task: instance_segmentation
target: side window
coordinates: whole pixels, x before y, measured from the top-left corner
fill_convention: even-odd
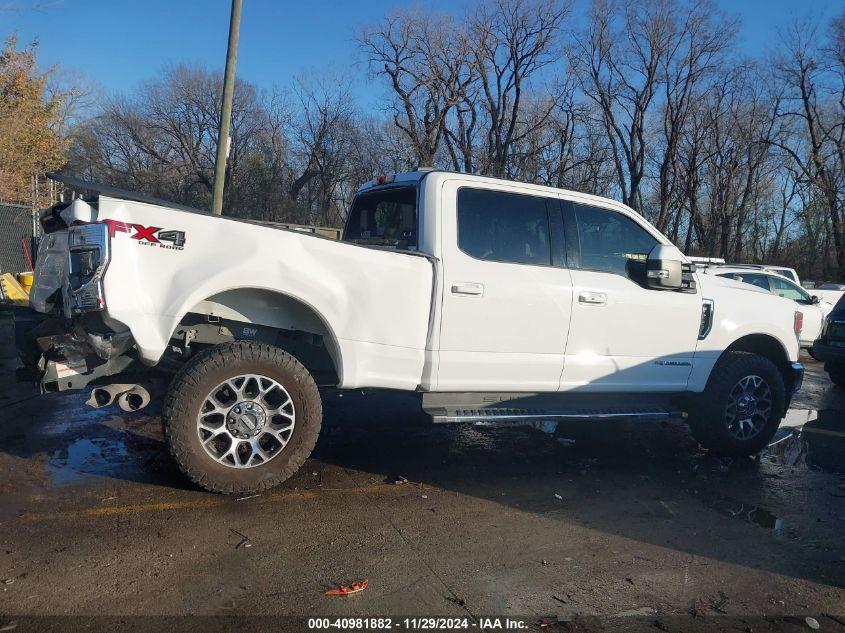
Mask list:
[[[458,245],[461,251],[477,259],[501,262],[541,265],[551,265],[551,250],[548,212],[545,198],[480,189],[462,188],[458,191],[457,208]]]
[[[658,244],[658,240],[631,219],[612,211],[573,203],[577,223],[581,257],[580,267],[585,269],[616,273],[634,277],[644,274],[645,260],[654,246]]]
[[[736,280],[759,287],[767,291],[771,290],[769,285],[768,276],[759,274],[731,273],[724,275]]]
[[[809,294],[805,292],[795,285],[786,280],[775,277],[770,278],[772,284],[773,292],[779,296],[797,301],[808,302],[810,301]]]

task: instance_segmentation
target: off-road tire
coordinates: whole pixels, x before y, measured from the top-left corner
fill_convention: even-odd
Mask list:
[[[198,354],[174,377],[164,401],[162,420],[166,440],[171,454],[181,470],[195,484],[208,491],[227,494],[254,493],[268,489],[286,480],[300,468],[312,452],[319,434],[322,418],[322,403],[316,383],[305,367],[291,355],[277,347],[261,343],[239,341],[217,345]],[[246,373],[261,374],[278,382],[286,389],[293,401],[296,412],[295,426],[287,444],[279,454],[265,464],[243,469],[227,467],[209,456],[201,445],[197,429],[197,415],[206,397],[213,388],[228,379]]]
[[[738,351],[731,351],[724,354],[713,369],[704,392],[691,401],[688,420],[693,435],[700,444],[714,453],[731,456],[753,455],[765,448],[777,430],[785,413],[785,388],[783,378],[776,366],[769,359],[756,354]],[[772,394],[771,411],[762,429],[755,436],[741,440],[731,433],[726,418],[726,408],[731,392],[744,377],[757,375],[767,382]]]

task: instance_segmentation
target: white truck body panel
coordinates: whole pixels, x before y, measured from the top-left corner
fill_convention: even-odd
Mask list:
[[[493,184],[452,176],[432,180],[426,185],[438,191],[441,223],[439,256],[442,260],[441,277],[441,300],[436,391],[465,391],[528,390],[557,391],[560,385],[572,308],[572,284],[570,270],[551,266],[523,265],[477,259],[461,251],[457,242],[456,202],[457,190],[463,185],[520,193],[535,193],[530,186]]]
[[[820,300],[834,306],[842,297],[845,291],[837,290],[813,289],[808,289],[807,292],[812,295],[818,296]]]
[[[96,219],[185,231],[186,239],[183,249],[178,250],[140,240],[118,231],[112,238],[112,257],[104,281],[107,317],[131,330],[143,361],[157,363],[179,321],[199,303],[222,292],[246,288],[261,289],[295,298],[313,309],[322,319],[330,352],[341,359],[340,377],[342,387],[373,385],[404,389],[416,389],[422,373],[433,278],[431,262],[425,257],[393,253],[346,244],[298,232],[281,230],[230,219],[219,219],[163,207],[100,196]]]

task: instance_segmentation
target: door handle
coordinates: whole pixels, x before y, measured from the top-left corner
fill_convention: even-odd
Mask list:
[[[580,304],[589,305],[606,305],[607,301],[607,296],[605,292],[587,291],[581,291],[578,299]]]
[[[457,295],[480,296],[484,294],[484,285],[480,283],[470,282],[456,282],[451,285],[451,293]]]

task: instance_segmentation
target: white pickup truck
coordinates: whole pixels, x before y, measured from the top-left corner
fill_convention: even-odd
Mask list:
[[[724,454],[752,454],[762,449],[774,434],[804,374],[797,355],[802,316],[795,303],[731,279],[701,275],[669,241],[639,215],[616,201],[568,191],[464,174],[423,170],[377,178],[358,189],[341,241],[196,211],[100,185],[56,176],[80,195],[44,211],[32,306],[49,317],[31,332],[23,353],[45,392],[93,388],[90,402],[97,407],[116,401],[129,411],[149,401],[148,377],[157,373],[169,379],[162,418],[171,453],[187,476],[205,489],[233,494],[263,489],[285,480],[301,466],[315,446],[322,420],[320,388],[388,388],[420,392],[423,408],[438,422],[481,422],[568,419],[686,417],[700,444]]]

